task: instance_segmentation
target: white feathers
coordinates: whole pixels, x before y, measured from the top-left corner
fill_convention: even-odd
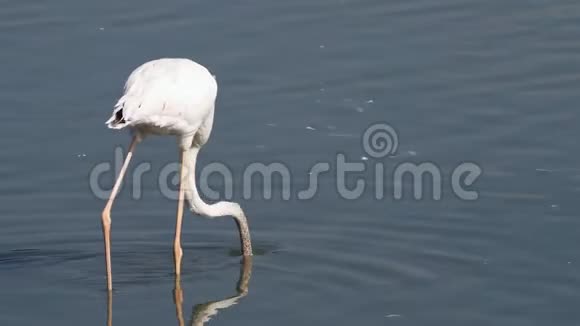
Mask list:
[[[203,66],[188,59],[176,58],[164,58],[147,62],[134,70],[126,81],[123,94],[116,104],[111,117],[106,123],[111,129],[120,129],[128,126],[137,129],[142,133],[183,135],[196,132],[200,125],[212,110],[217,94],[217,83],[214,76]]]

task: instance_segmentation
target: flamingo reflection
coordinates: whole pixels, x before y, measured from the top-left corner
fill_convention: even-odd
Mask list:
[[[207,322],[221,310],[225,309],[234,305],[242,298],[248,294],[249,281],[251,276],[253,262],[251,256],[244,256],[242,260],[238,282],[236,288],[236,294],[221,300],[217,300],[195,305],[192,310],[191,318],[187,325],[195,326],[199,326],[203,325]],[[179,276],[175,277],[175,286],[173,292],[173,297],[176,309],[176,314],[179,326],[186,326],[183,316],[183,291],[181,287],[181,282]],[[107,326],[112,326],[112,294],[109,290],[107,297]]]

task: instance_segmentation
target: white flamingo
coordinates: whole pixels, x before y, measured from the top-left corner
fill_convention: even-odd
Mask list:
[[[215,102],[218,87],[214,76],[203,66],[188,59],[178,58],[164,58],[147,62],[134,70],[126,81],[123,95],[116,104],[111,117],[106,123],[110,129],[130,128],[132,139],[123,165],[102,214],[102,223],[105,246],[107,282],[107,290],[112,290],[110,242],[110,229],[111,223],[110,212],[121,183],[136,146],[146,135],[172,135],[177,137],[180,154],[180,184],[174,245],[175,274],[179,276],[181,271],[181,260],[183,255],[181,245],[181,231],[184,196],[189,201],[191,211],[209,218],[232,215],[236,222],[239,230],[243,256],[252,256],[252,250],[249,230],[246,217],[238,203],[223,201],[212,204],[205,203],[200,197],[196,187],[195,172],[196,161],[199,150],[207,141],[210,135],[213,123]]]

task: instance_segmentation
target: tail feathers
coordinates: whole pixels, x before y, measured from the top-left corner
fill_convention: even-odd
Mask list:
[[[120,108],[115,110],[109,120],[106,121],[107,126],[112,129],[120,129],[127,125],[127,121],[125,119],[123,115],[123,110],[124,109]]]
[[[112,115],[105,123],[109,128],[114,129],[120,129],[130,124],[130,120],[128,117],[128,113],[126,108],[128,108],[128,98],[124,95],[116,104]]]

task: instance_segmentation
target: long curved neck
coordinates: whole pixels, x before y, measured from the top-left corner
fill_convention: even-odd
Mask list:
[[[199,195],[196,183],[195,173],[197,156],[200,149],[199,147],[193,147],[184,151],[184,162],[187,175],[184,179],[188,182],[185,186],[185,195],[190,205],[190,210],[201,215],[211,218],[225,216],[232,216],[236,222],[239,229],[242,253],[245,256],[252,256],[252,250],[250,234],[247,219],[239,204],[226,201],[221,201],[213,204],[209,204],[203,201]]]

